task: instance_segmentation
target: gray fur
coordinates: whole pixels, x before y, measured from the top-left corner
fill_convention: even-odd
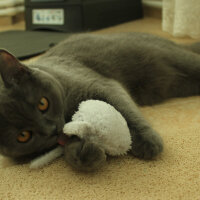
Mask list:
[[[79,34],[72,36],[51,49],[33,64],[27,67],[23,65],[24,70],[22,73],[24,78],[20,78],[13,73],[14,80],[6,77],[7,73],[3,68],[7,67],[0,62],[0,70],[5,84],[1,83],[0,104],[0,149],[3,154],[13,157],[17,157],[28,156],[39,153],[53,147],[56,143],[57,138],[56,134],[60,132],[65,122],[71,121],[71,117],[77,109],[80,102],[89,99],[97,99],[105,101],[114,106],[126,119],[131,132],[132,140],[132,148],[131,153],[140,158],[147,159],[151,159],[158,155],[163,149],[163,143],[160,137],[145,120],[139,111],[137,105],[152,105],[173,97],[183,97],[193,95],[199,95],[200,63],[200,42],[191,46],[178,45],[170,41],[152,35],[137,33],[121,33],[123,34],[103,35]],[[65,158],[73,167],[84,170],[93,170],[104,164],[105,158],[99,149],[94,145],[76,138],[72,138],[65,150]],[[34,132],[32,140],[25,144],[20,144],[16,142],[16,136],[19,131],[28,129]],[[36,107],[39,100],[43,95],[50,100],[50,109],[44,114],[40,113]]]

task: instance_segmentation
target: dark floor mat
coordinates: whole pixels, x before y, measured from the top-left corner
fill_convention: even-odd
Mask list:
[[[20,31],[10,31],[0,32],[0,48],[6,49],[18,58],[22,60],[22,59],[29,58],[44,52],[54,45],[63,40],[71,35],[71,34],[57,32],[39,31],[24,31],[18,30]]]

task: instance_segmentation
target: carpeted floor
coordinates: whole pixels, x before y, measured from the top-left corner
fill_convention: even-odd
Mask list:
[[[187,98],[170,100],[162,104],[150,107],[144,107],[140,109],[146,118],[161,135],[164,139],[165,147],[164,152],[155,161],[144,161],[128,156],[109,159],[105,167],[95,173],[90,174],[80,173],[71,169],[61,158],[56,161],[52,164],[40,170],[30,170],[27,165],[15,165],[11,163],[5,158],[0,157],[0,200],[41,200],[45,199],[52,200],[144,200],[200,200],[200,106],[200,97],[191,97]],[[125,31],[124,27],[129,31],[135,31],[154,32],[150,27],[160,27],[160,24],[151,26],[147,22],[146,29],[142,26],[141,22],[128,23],[108,29],[99,32],[110,32]],[[170,36],[162,32],[156,32],[156,34],[169,37]],[[187,38],[180,42],[193,41]]]

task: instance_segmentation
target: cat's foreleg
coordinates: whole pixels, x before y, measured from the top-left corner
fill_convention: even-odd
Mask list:
[[[143,117],[134,101],[125,89],[121,85],[121,84],[113,80],[106,80],[100,83],[99,84],[97,80],[96,87],[94,90],[96,92],[94,96],[99,99],[107,102],[114,106],[123,116],[126,120],[130,129],[132,140],[132,148],[131,152],[136,156],[140,158],[147,159],[151,159],[155,157],[162,152],[163,148],[163,143],[162,139],[155,130],[153,130],[146,120]]]
[[[71,136],[64,148],[64,157],[68,164],[69,164],[74,168],[81,171],[85,171],[90,172],[98,169],[105,163],[106,159],[106,155],[104,150],[99,147],[95,144],[85,140],[86,139],[80,139],[80,138],[76,136]]]

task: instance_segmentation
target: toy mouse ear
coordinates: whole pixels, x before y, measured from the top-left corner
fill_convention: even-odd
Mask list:
[[[11,54],[5,50],[0,49],[0,72],[3,80],[6,87],[11,87],[11,86],[19,84],[23,79],[25,75],[30,74],[30,70],[18,61],[18,59]]]

